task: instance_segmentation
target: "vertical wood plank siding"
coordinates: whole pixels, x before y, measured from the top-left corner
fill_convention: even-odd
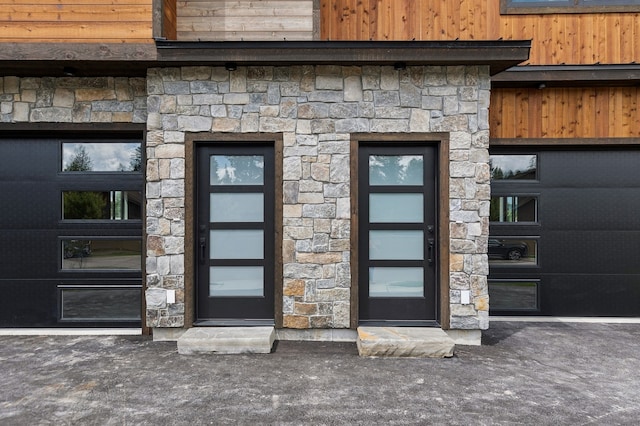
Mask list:
[[[313,40],[313,0],[177,0],[177,39],[183,41],[198,41],[251,40],[255,41],[264,40]]]
[[[543,90],[527,88],[508,89],[500,88],[492,90],[490,108],[491,138],[603,138],[640,137],[640,116],[638,109],[640,102],[640,87],[601,87],[585,88],[576,88],[548,88]]]
[[[163,4],[163,10],[162,8],[163,17],[163,21],[162,36],[169,40],[177,40],[177,4],[176,0],[162,0]]]
[[[612,64],[640,62],[640,13],[549,14],[545,15],[499,15],[499,0],[321,0],[321,40],[332,40],[464,40],[533,39],[530,60],[525,64],[538,65],[567,64]]]
[[[152,0],[0,0],[0,42],[56,42],[137,43],[152,42]]]

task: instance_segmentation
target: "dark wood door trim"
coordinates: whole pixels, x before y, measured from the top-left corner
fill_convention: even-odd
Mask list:
[[[388,144],[393,142],[418,143],[432,143],[437,144],[438,172],[437,195],[438,200],[437,215],[437,224],[439,239],[439,268],[437,276],[440,297],[438,303],[438,321],[443,329],[450,329],[449,306],[449,242],[450,238],[449,223],[449,133],[374,134],[366,133],[355,133],[351,135],[350,164],[350,172],[352,177],[357,177],[359,168],[358,159],[360,142]],[[351,279],[350,328],[355,330],[358,326],[359,305],[358,300],[359,279],[358,268],[359,215],[358,206],[358,185],[356,180],[352,178],[351,191]]]
[[[282,226],[283,220],[282,203],[277,201],[282,199],[283,135],[279,134],[262,133],[258,134],[204,133],[185,133],[185,165],[187,172],[185,176],[185,229],[189,230],[185,234],[185,313],[184,328],[192,328],[196,315],[195,311],[196,295],[195,280],[196,242],[194,237],[197,225],[195,221],[196,215],[195,191],[196,173],[196,149],[199,145],[235,142],[270,142],[274,144],[275,181],[274,186],[275,205],[274,218],[274,237],[275,241],[274,254],[275,263],[274,268],[274,296],[275,324],[276,328],[282,328],[283,319],[282,312]]]

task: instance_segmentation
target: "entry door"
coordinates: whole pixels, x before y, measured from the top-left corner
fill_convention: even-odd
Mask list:
[[[359,317],[361,323],[386,321],[413,324],[436,321],[437,298],[436,272],[437,268],[436,199],[436,148],[432,146],[365,146],[360,146],[359,155]]]
[[[225,145],[211,145],[198,147],[198,212],[196,236],[198,264],[197,285],[197,318],[199,322],[262,320],[273,323],[274,313],[274,150],[272,145],[248,145],[236,143]]]

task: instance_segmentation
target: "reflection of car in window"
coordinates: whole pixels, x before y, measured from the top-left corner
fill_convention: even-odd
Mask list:
[[[64,253],[64,258],[83,257],[87,257],[91,255],[91,245],[90,241],[82,240],[67,240],[69,241],[64,241],[64,245],[63,249]]]
[[[493,239],[489,239],[488,244],[488,252],[489,258],[496,258],[510,260],[518,260],[527,255],[528,247],[523,241],[514,241]]]

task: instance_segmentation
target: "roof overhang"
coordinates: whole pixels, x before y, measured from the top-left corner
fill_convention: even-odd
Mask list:
[[[407,66],[422,65],[487,65],[493,75],[528,60],[531,42],[507,40],[487,41],[247,41],[203,42],[172,41],[159,39],[154,43],[132,44],[60,43],[3,43],[0,50],[0,75],[31,76],[58,76],[69,75],[69,70],[78,76],[145,76],[147,68],[202,65],[221,66],[231,63],[241,66],[260,65],[282,66],[293,65],[385,65]]]
[[[596,65],[564,65],[542,66],[517,66],[504,71],[492,77],[492,87],[535,87],[539,88],[548,87],[621,86],[640,86],[640,64],[614,64],[608,65],[598,64]]]
[[[165,64],[185,65],[202,64],[221,66],[231,62],[240,65],[273,65],[277,66],[294,65],[403,65],[407,66],[422,65],[488,65],[492,75],[516,65],[528,59],[531,41],[397,41],[281,41],[267,42],[239,41],[217,42],[195,42],[156,40],[159,62]]]

